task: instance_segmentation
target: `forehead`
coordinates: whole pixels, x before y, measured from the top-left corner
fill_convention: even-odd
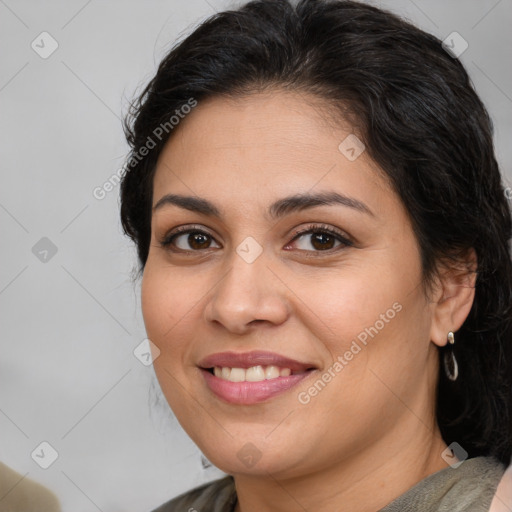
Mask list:
[[[309,191],[332,189],[357,197],[363,195],[372,202],[378,201],[384,193],[394,195],[381,171],[364,151],[355,159],[347,158],[345,140],[358,141],[349,122],[341,119],[335,122],[328,105],[317,97],[285,91],[268,91],[236,98],[214,97],[199,103],[178,125],[160,155],[155,176],[153,205],[161,195],[170,191],[191,195],[216,196],[220,201],[231,202],[236,198],[246,203],[265,196],[281,196]],[[363,146],[355,146],[357,152]]]
[[[258,147],[267,153],[289,150],[293,147],[300,148],[305,152],[326,149],[336,151],[338,147],[332,148],[331,141],[326,139],[326,135],[336,130],[339,134],[352,132],[350,124],[341,118],[333,120],[332,107],[316,96],[277,89],[260,93],[255,93],[237,97],[216,96],[201,101],[177,126],[167,146],[173,146],[174,150],[178,144],[201,148],[201,155],[206,151],[222,151],[250,149]]]

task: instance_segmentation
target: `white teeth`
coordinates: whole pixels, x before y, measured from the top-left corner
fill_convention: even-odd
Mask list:
[[[271,379],[276,378],[280,376],[279,369],[278,367],[274,366],[268,366],[265,371],[265,378],[267,379]]]
[[[246,380],[246,370],[241,368],[232,368],[231,371],[228,381],[229,380],[232,382],[241,382]]]
[[[214,367],[214,376],[233,382],[257,382],[265,380],[274,379],[280,377],[286,377],[291,375],[291,369],[287,368],[280,368],[276,366],[269,366],[265,367],[258,365],[259,366],[254,366],[247,369],[242,368]]]
[[[261,381],[265,379],[265,373],[262,367],[263,366],[256,366],[254,367],[248,368],[245,372],[245,380],[251,382],[256,382]]]

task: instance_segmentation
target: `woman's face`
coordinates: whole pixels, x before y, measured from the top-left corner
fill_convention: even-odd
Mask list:
[[[375,453],[397,453],[427,427],[434,429],[433,404],[437,370],[437,351],[430,339],[435,315],[423,292],[419,249],[405,208],[366,154],[348,125],[327,123],[312,99],[288,92],[276,91],[232,100],[216,98],[201,102],[178,126],[160,156],[154,180],[152,238],[142,284],[142,308],[148,336],[161,352],[153,364],[164,394],[182,426],[208,458],[224,471],[234,474],[270,474],[283,477],[307,473],[338,463],[372,448]]]

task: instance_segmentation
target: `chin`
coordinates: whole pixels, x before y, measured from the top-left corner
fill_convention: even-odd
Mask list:
[[[288,446],[281,441],[277,440],[273,443],[264,437],[269,435],[266,428],[266,434],[240,435],[221,442],[194,440],[208,460],[225,473],[235,475],[239,474],[269,477],[268,476],[284,478],[293,476],[298,473],[297,469],[302,466],[299,454],[294,450],[292,445]]]

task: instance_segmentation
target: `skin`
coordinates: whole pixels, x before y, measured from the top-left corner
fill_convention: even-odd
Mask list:
[[[446,345],[448,332],[459,329],[470,311],[474,295],[474,276],[442,272],[427,297],[422,286],[419,248],[406,210],[366,151],[350,162],[337,147],[353,130],[348,123],[328,119],[320,99],[278,89],[234,99],[216,97],[200,102],[176,129],[159,157],[154,180],[153,206],[166,194],[195,195],[209,200],[219,208],[220,219],[168,204],[153,211],[151,245],[142,280],[142,309],[148,336],[161,352],[153,364],[165,397],[184,429],[214,465],[235,476],[239,512],[303,510],[375,512],[427,476],[448,466],[441,455],[445,447],[435,419],[435,389],[438,373],[437,346]],[[318,369],[296,387],[265,402],[252,405],[231,405],[216,397],[206,385],[197,363],[207,355],[225,351],[242,352],[263,349],[314,365]],[[271,220],[267,211],[271,203],[290,194],[335,191],[365,203],[372,215],[344,205],[321,205]],[[307,405],[298,402],[298,392],[308,390],[349,348],[358,335],[381,318],[397,302],[402,308]],[[320,223],[343,232],[354,244],[345,246],[331,237],[328,250],[321,250],[310,233],[294,240],[297,230]],[[159,242],[177,226],[188,225],[206,232],[206,243],[190,246],[188,233],[175,240],[176,247],[163,247]],[[250,235],[264,250],[250,265],[235,250]],[[251,468],[236,454],[249,442],[261,457]]]

